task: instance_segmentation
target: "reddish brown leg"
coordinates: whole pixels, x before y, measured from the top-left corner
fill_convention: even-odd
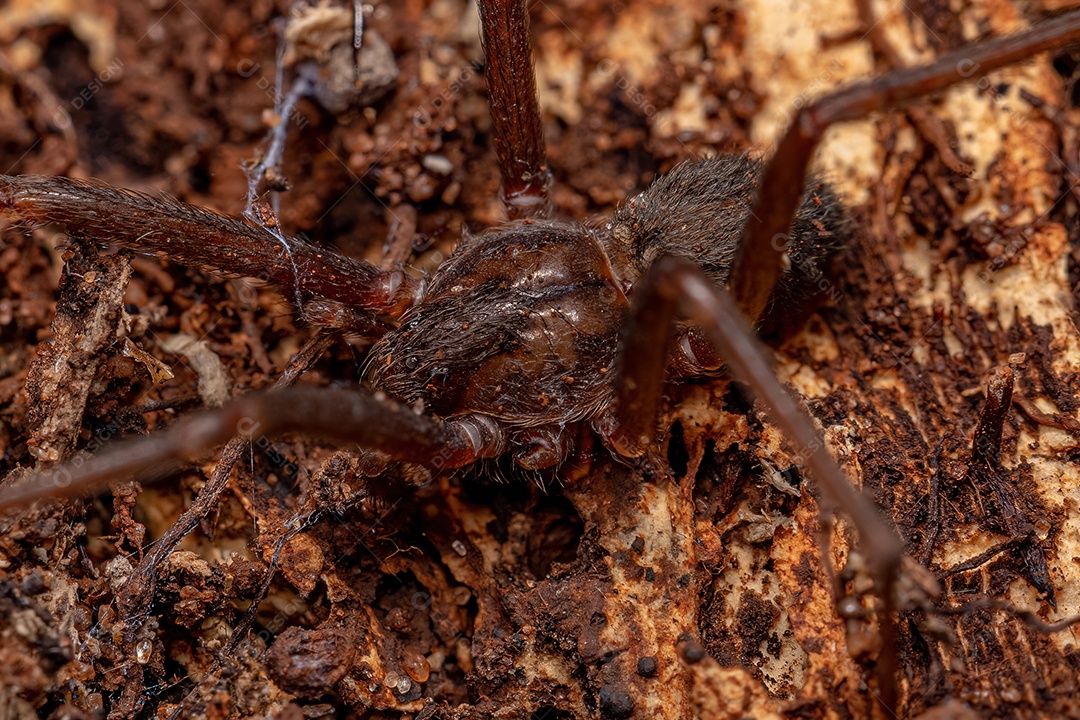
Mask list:
[[[176,262],[210,267],[225,272],[258,279],[290,291],[301,304],[313,297],[337,302],[348,308],[376,314],[396,316],[415,301],[420,289],[418,281],[399,271],[382,271],[369,264],[233,218],[164,197],[155,197],[103,185],[58,177],[24,176],[0,176],[0,212],[34,222],[54,222],[65,226],[70,232],[104,243],[111,243],[138,250],[163,253]]]
[[[730,295],[710,281],[698,267],[684,259],[668,256],[658,259],[635,289],[634,306],[624,339],[617,379],[617,397],[613,421],[606,428],[610,443],[621,451],[625,447],[633,457],[651,447],[676,314],[694,322],[725,360],[734,377],[748,384],[818,483],[827,505],[846,511],[858,531],[864,553],[873,568],[884,610],[879,617],[883,650],[877,668],[881,699],[888,709],[895,708],[897,695],[894,674],[896,667],[892,590],[904,547],[868,499],[854,490],[825,448],[825,443],[808,414],[787,394],[774,375],[770,363]]]
[[[763,174],[750,220],[743,233],[741,255],[733,270],[730,290],[744,316],[754,322],[758,320],[780,275],[791,221],[800,201],[808,166],[814,150],[828,128],[834,123],[865,118],[871,113],[896,107],[990,72],[1080,39],[1080,10],[1045,22],[1027,31],[949,53],[929,65],[899,70],[870,81],[853,85],[821,99],[797,113]]]
[[[552,213],[548,193],[552,178],[546,164],[544,135],[537,95],[529,32],[529,19],[524,0],[480,0],[479,5],[490,107],[493,123],[493,139],[502,178],[502,198],[511,219],[545,217]]]
[[[124,441],[92,457],[64,463],[0,491],[0,510],[48,497],[83,495],[119,477],[134,475],[137,479],[154,479],[176,470],[178,466],[237,435],[254,439],[294,431],[351,443],[381,452],[391,460],[416,464],[438,471],[456,468],[503,453],[507,445],[501,429],[494,421],[481,415],[443,422],[366,392],[314,387],[297,387],[269,393],[257,393],[231,401],[217,410],[204,412],[179,422],[169,431]]]

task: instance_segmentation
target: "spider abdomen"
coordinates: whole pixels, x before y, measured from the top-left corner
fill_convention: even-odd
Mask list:
[[[571,224],[535,221],[515,223],[466,240],[435,276],[422,301],[403,316],[401,326],[385,336],[372,350],[372,380],[390,395],[405,402],[422,401],[427,410],[443,418],[478,412],[519,427],[559,424],[592,416],[607,401],[620,330],[629,308],[600,243],[586,228]]]
[[[609,253],[619,260],[619,273],[632,280],[642,275],[662,255],[677,255],[696,263],[717,285],[727,286],[761,173],[761,163],[744,153],[686,161],[655,180],[646,190],[630,199],[615,212],[609,224]],[[819,291],[830,261],[850,243],[851,225],[844,208],[829,185],[812,176],[804,183],[804,194],[788,235],[775,240],[787,251],[787,265],[773,292],[773,309],[780,309]]]

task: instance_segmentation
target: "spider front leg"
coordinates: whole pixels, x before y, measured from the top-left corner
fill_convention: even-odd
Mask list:
[[[883,649],[877,668],[882,703],[889,709],[896,707],[895,627],[892,620],[893,591],[903,551],[902,543],[867,499],[854,490],[825,448],[825,442],[807,412],[798,406],[774,376],[770,363],[728,292],[714,284],[702,270],[688,260],[666,255],[657,260],[636,287],[631,314],[624,332],[616,378],[616,399],[613,410],[598,425],[610,444],[625,455],[638,456],[654,443],[655,423],[676,320],[679,315],[693,322],[723,358],[735,377],[749,385],[817,481],[828,506],[845,511],[850,517],[861,539],[863,551],[872,567],[883,606],[879,619]]]
[[[783,271],[792,219],[799,204],[808,167],[815,149],[827,130],[835,123],[861,119],[875,112],[894,108],[1018,62],[1044,51],[1055,49],[1080,39],[1080,10],[1047,21],[1026,31],[954,51],[927,65],[895,71],[868,82],[856,84],[829,95],[798,111],[763,174],[749,221],[743,231],[740,254],[732,271],[730,290],[744,316],[756,323],[768,304],[772,291]]]
[[[380,452],[389,459],[418,465],[437,471],[459,468],[482,458],[496,457],[506,449],[507,441],[501,427],[493,419],[477,414],[443,422],[417,413],[377,394],[317,387],[301,387],[254,394],[233,400],[220,408],[181,421],[168,431],[123,441],[93,457],[71,461],[26,477],[21,481],[0,491],[0,511],[48,497],[85,495],[120,477],[132,476],[144,481],[168,474],[213,447],[238,436],[254,439],[296,431],[351,443]]]
[[[399,270],[383,271],[369,264],[285,235],[274,225],[262,227],[165,197],[156,197],[95,183],[60,177],[0,176],[0,213],[33,222],[51,222],[65,226],[69,232],[101,242],[161,254],[179,263],[213,268],[231,274],[258,279],[282,288],[304,314],[309,300],[317,300],[310,307],[312,319],[340,323],[352,332],[378,337],[386,330],[371,315],[397,316],[418,299],[423,284]]]
[[[502,178],[501,197],[510,219],[549,217],[553,207],[548,193],[552,178],[546,162],[544,137],[530,43],[528,10],[523,0],[483,0],[478,3],[486,65],[485,71],[490,97],[490,108],[493,118],[493,140]]]

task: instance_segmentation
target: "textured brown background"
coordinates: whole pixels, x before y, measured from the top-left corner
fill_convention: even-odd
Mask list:
[[[200,488],[215,461],[137,494],[119,484],[107,498],[21,513],[0,521],[0,716],[112,717],[268,717],[616,717],[867,716],[873,709],[874,626],[838,620],[817,540],[818,507],[808,491],[796,499],[764,481],[795,460],[760,414],[723,381],[683,385],[670,393],[672,479],[647,479],[598,455],[590,475],[565,488],[494,482],[501,471],[486,467],[473,479],[445,478],[402,500],[336,513],[332,492],[323,516],[282,544],[311,473],[348,480],[352,467],[315,439],[285,438],[244,454],[229,493],[172,557],[153,568],[152,595],[123,592],[144,545],[161,536]],[[923,106],[946,146],[975,168],[970,179],[955,174],[906,114],[893,114],[837,129],[818,155],[821,169],[849,201],[861,232],[828,288],[832,301],[774,349],[781,376],[804,396],[851,479],[867,488],[943,587],[942,609],[990,596],[1053,622],[1080,612],[1076,423],[1079,351],[1074,312],[1077,138],[1067,79],[1076,62],[1066,54],[1053,67],[1046,57]],[[706,152],[769,148],[792,108],[839,84],[885,70],[845,2],[605,3],[587,1],[533,6],[533,29],[557,205],[565,216],[595,220],[676,162]],[[222,8],[212,1],[79,3],[12,1],[0,9],[0,170],[91,177],[238,213],[247,187],[240,166],[258,146],[273,96],[274,20],[289,14],[285,3]],[[195,364],[163,349],[171,335],[201,338],[224,365],[233,392],[268,386],[312,331],[296,327],[279,294],[144,257],[135,259],[125,298],[130,342],[173,367],[174,379],[155,383],[150,361],[124,355],[106,308],[127,258],[82,250],[65,271],[61,231],[9,229],[0,242],[0,474],[31,465],[59,442],[92,449],[119,432],[159,427],[199,400]],[[413,264],[433,270],[463,231],[493,225],[501,216],[474,22],[464,2],[380,4],[368,22],[393,48],[400,72],[394,92],[370,108],[333,115],[305,101],[289,138],[281,219],[286,228],[378,263],[395,219],[432,240]],[[1045,635],[1006,613],[986,609],[956,617],[910,611],[901,619],[901,686],[906,714],[966,706],[980,716],[1076,715],[1076,640],[1071,629]],[[876,6],[886,36],[907,63],[1023,26],[1051,8],[963,2],[958,16],[929,5]],[[991,371],[1016,355],[1016,392],[1066,427],[1039,425],[1015,407],[1007,419],[997,488],[968,481],[972,437]],[[339,344],[307,375],[308,382],[356,382],[364,347]],[[253,626],[226,658],[223,651],[280,546],[279,568]],[[831,558],[852,593],[863,579],[846,554],[853,534],[840,523]],[[949,570],[1017,536],[1018,527],[1028,534],[972,571]],[[125,409],[174,400],[177,409],[139,414]],[[449,159],[449,175],[434,172],[428,154]]]

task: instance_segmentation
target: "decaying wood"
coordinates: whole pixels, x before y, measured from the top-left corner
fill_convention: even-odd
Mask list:
[[[285,438],[257,446],[233,443],[222,458],[139,493],[117,487],[118,514],[108,500],[0,518],[0,715],[60,714],[60,704],[119,717],[317,717],[345,707],[361,717],[868,717],[877,712],[872,667],[877,651],[865,567],[843,518],[822,522],[818,502],[783,439],[739,388],[720,379],[673,387],[665,417],[670,472],[623,467],[597,451],[557,484],[500,483],[508,468],[484,465],[470,477],[409,477],[409,491],[382,488],[372,499],[365,455],[349,461],[316,440]],[[1080,355],[1073,291],[1077,209],[1073,203],[1077,113],[1046,57],[920,107],[917,129],[902,114],[839,127],[819,153],[820,169],[848,200],[859,227],[855,244],[823,289],[829,301],[772,345],[781,377],[803,397],[849,476],[883,508],[929,576],[909,567],[908,586],[940,584],[939,595],[901,598],[901,699],[909,717],[1077,713],[1073,617],[1080,613],[1080,478],[1075,467]],[[728,5],[633,0],[613,12],[599,2],[534,10],[538,79],[547,116],[554,201],[564,215],[599,214],[690,153],[754,146],[766,153],[794,107],[846,81],[879,71],[854,6],[812,0],[796,10],[754,0]],[[384,8],[369,25],[390,41],[402,71],[396,93],[377,107],[333,119],[313,106],[298,111],[310,123],[291,134],[294,189],[283,197],[282,223],[314,233],[332,225],[338,245],[378,263],[387,238],[395,258],[418,246],[417,267],[434,268],[465,227],[491,225],[501,213],[492,155],[486,152],[483,83],[470,61],[471,33],[457,29],[465,2]],[[73,29],[67,41],[30,28],[31,40],[93,46],[93,73],[103,73],[102,49],[114,46],[128,77],[106,82],[93,112],[131,110],[132,146],[84,148],[76,165],[55,166],[105,121],[72,113],[78,132],[50,133],[46,100],[0,65],[0,107],[28,97],[36,111],[0,124],[11,143],[44,141],[17,170],[101,175],[117,184],[143,187],[148,166],[156,184],[183,198],[236,213],[247,189],[240,165],[265,128],[240,126],[272,103],[261,80],[272,74],[274,42],[254,40],[247,29],[288,11],[268,7],[228,18],[235,40],[216,39],[179,9],[168,16],[117,0],[127,26],[56,16]],[[72,314],[70,291],[61,291],[52,343],[91,342],[76,379],[59,382],[82,397],[51,408],[32,387],[24,397],[8,386],[26,370],[49,321],[29,269],[51,265],[47,247],[14,240],[1,254],[0,316],[19,332],[0,332],[7,360],[0,362],[1,471],[34,464],[34,434],[63,415],[49,447],[77,445],[85,404],[88,429],[119,411],[121,398],[90,392],[112,373],[156,397],[149,423],[167,424],[163,409],[194,395],[197,377],[171,358],[178,379],[158,385],[109,362],[107,351],[125,302],[138,308],[149,332],[206,340],[239,389],[265,385],[304,342],[274,293],[143,260],[125,296],[117,293],[128,266],[109,255],[112,294]],[[913,63],[986,34],[1005,34],[1033,19],[1002,0],[965,9],[960,21],[873,4],[893,62]],[[356,381],[358,349],[337,346],[312,372],[312,381]],[[101,537],[116,517],[117,544],[130,551],[140,527],[159,544],[132,561]],[[184,54],[135,42],[143,27],[158,27]],[[39,344],[32,378],[55,359]],[[254,53],[264,68],[228,74]],[[342,193],[362,176],[372,195]],[[153,150],[186,147],[161,160]]]
[[[103,256],[90,242],[73,246],[59,292],[58,311],[52,322],[52,339],[41,347],[27,378],[26,387],[31,409],[29,419],[34,428],[29,444],[38,458],[45,462],[57,462],[70,451],[82,426],[82,416],[100,370],[125,333],[123,325],[123,295],[130,273],[130,253],[124,252]]]

